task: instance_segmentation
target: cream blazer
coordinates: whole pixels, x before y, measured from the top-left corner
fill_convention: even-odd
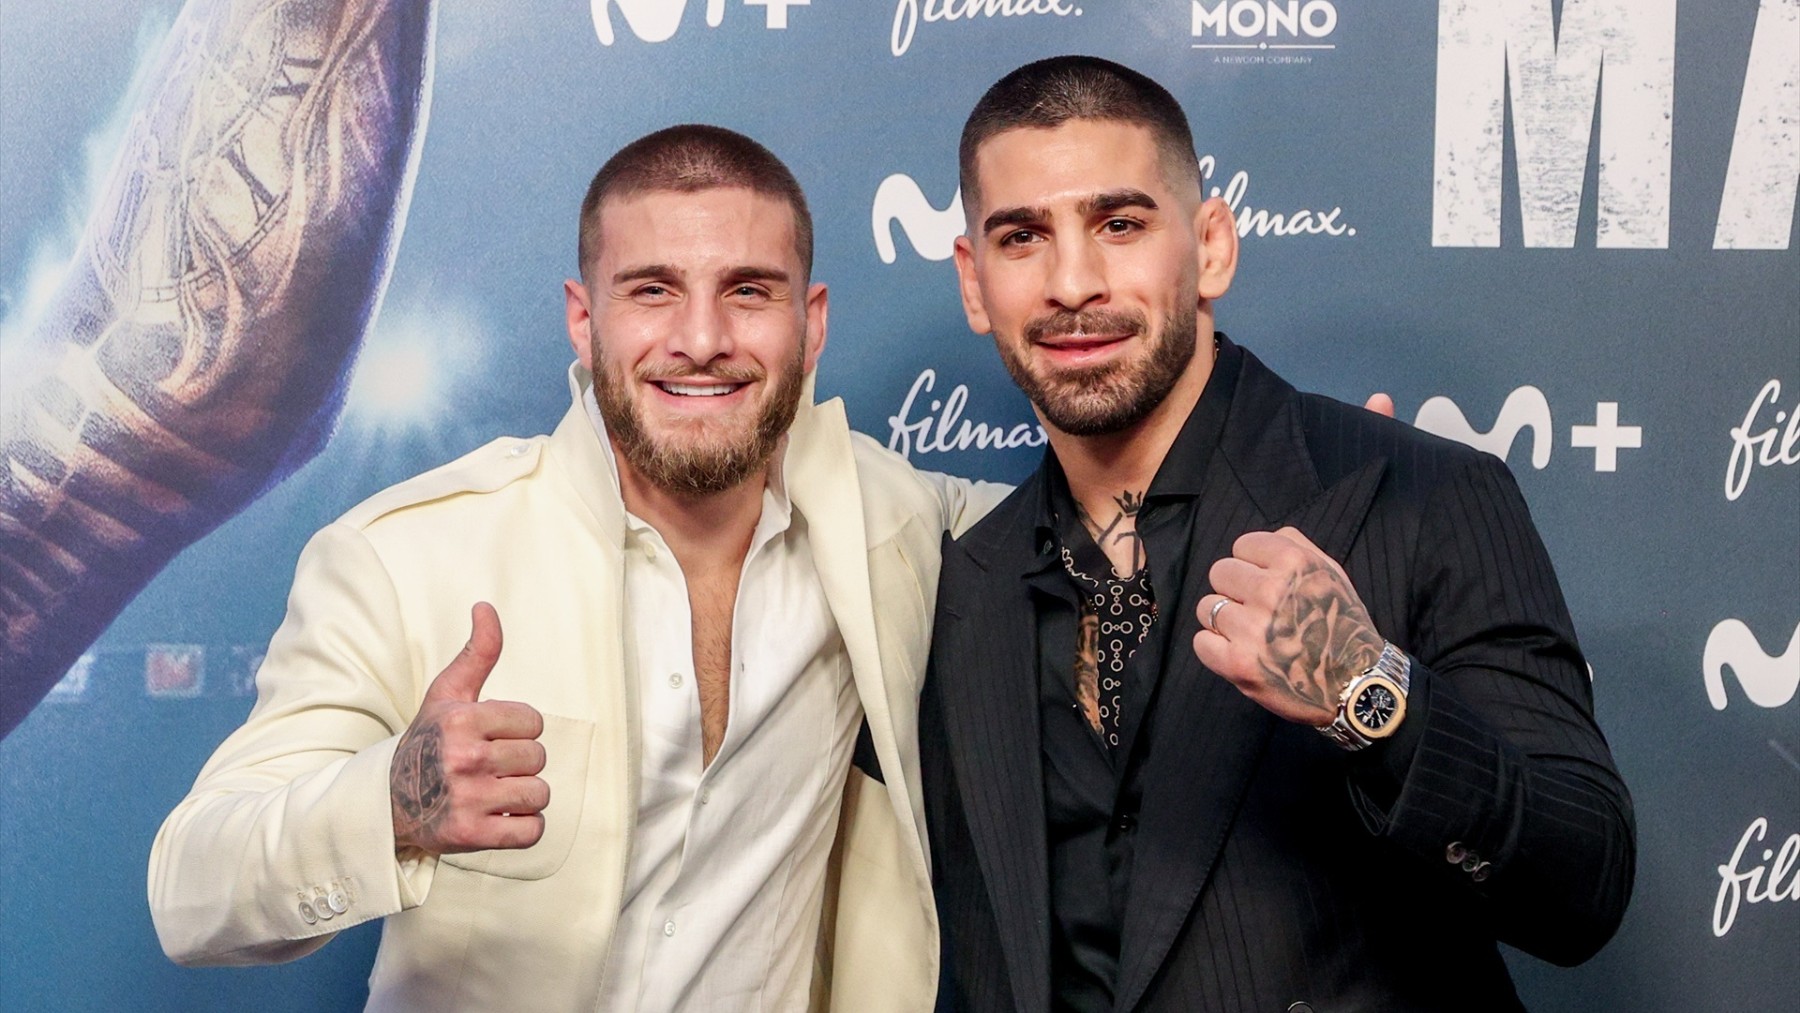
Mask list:
[[[385,917],[368,1008],[379,1010],[595,1010],[623,890],[637,807],[638,701],[625,664],[632,632],[622,625],[624,510],[581,398],[588,379],[577,370],[570,381],[576,402],[550,437],[497,440],[454,462],[379,493],[318,533],[301,554],[285,618],[257,676],[258,700],[245,724],[223,742],[158,833],[150,857],[147,893],[164,952],[181,964],[254,964],[298,959],[349,926]],[[886,785],[850,769],[816,963],[813,1008],[868,1013],[932,1009],[939,959],[916,746],[917,701],[926,667],[943,532],[966,529],[1008,490],[923,473],[848,426],[841,400],[810,405],[810,384],[786,447],[788,494],[808,523],[810,546],[844,643]],[[387,780],[392,753],[429,683],[467,641],[470,606],[480,599],[495,604],[506,642],[482,696],[527,702],[542,712],[550,799],[543,838],[532,848],[396,860]]]

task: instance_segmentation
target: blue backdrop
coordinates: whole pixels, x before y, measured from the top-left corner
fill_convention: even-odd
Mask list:
[[[947,253],[960,226],[954,149],[963,116],[990,82],[1029,58],[1080,51],[1124,61],[1165,83],[1186,106],[1213,187],[1233,201],[1246,239],[1237,284],[1217,308],[1222,327],[1299,385],[1352,401],[1390,390],[1404,418],[1504,456],[1518,477],[1557,566],[1591,665],[1599,718],[1638,805],[1638,889],[1618,939],[1586,966],[1565,971],[1510,953],[1525,1001],[1536,1009],[1773,1009],[1794,1003],[1800,915],[1800,257],[1793,243],[1800,160],[1800,1],[1626,0],[1142,0],[559,0],[442,5],[418,30],[433,48],[417,169],[399,194],[391,274],[365,272],[381,307],[362,341],[341,417],[322,450],[164,566],[0,745],[0,1000],[6,1009],[317,1009],[360,1005],[378,928],[356,928],[300,964],[263,970],[180,970],[161,957],[144,900],[145,861],[154,832],[216,744],[248,711],[260,649],[279,621],[294,560],[309,534],[371,492],[501,435],[546,432],[566,407],[560,281],[575,273],[575,210],[592,171],[623,142],[675,121],[714,121],[760,138],[794,167],[817,215],[817,278],[831,284],[834,324],[818,390],[846,398],[852,423],[934,469],[1014,481],[1034,468],[1043,439],[987,341],[966,330]],[[18,406],[73,339],[58,325],[71,259],[122,165],[120,149],[174,73],[209,74],[207,60],[168,60],[223,12],[298,7],[328,18],[383,2],[111,3],[8,4],[0,25],[0,340],[8,469],[21,468],[29,433]],[[43,692],[21,666],[0,676],[6,709],[23,713]]]

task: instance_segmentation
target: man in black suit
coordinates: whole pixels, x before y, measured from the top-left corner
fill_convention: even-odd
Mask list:
[[[970,230],[955,246],[963,300],[973,330],[989,334],[1051,436],[1042,467],[980,525],[945,548],[932,667],[921,706],[922,757],[950,1006],[958,1010],[1458,1010],[1519,1008],[1497,941],[1564,965],[1586,960],[1615,932],[1631,889],[1635,846],[1631,802],[1593,717],[1590,682],[1550,563],[1503,461],[1293,387],[1213,328],[1213,304],[1231,284],[1239,248],[1229,207],[1203,195],[1187,120],[1166,90],[1124,66],[1069,56],[1020,67],[983,96],[963,130],[960,171]]]

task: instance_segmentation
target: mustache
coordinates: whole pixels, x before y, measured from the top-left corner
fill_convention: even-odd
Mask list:
[[[724,364],[705,366],[700,366],[693,363],[680,364],[648,365],[639,366],[634,372],[635,378],[642,382],[672,382],[700,378],[729,383],[749,383],[766,380],[766,371],[747,365]]]
[[[1023,330],[1023,335],[1030,343],[1039,344],[1051,335],[1142,334],[1148,325],[1144,317],[1140,312],[1102,309],[1091,309],[1083,311],[1062,310],[1028,321]]]

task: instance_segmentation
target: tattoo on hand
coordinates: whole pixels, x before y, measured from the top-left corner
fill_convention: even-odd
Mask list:
[[[1115,576],[1126,577],[1136,574],[1146,564],[1146,553],[1136,525],[1136,519],[1145,501],[1146,492],[1127,490],[1112,498],[1119,511],[1103,527],[1084,508],[1077,504],[1078,517],[1097,545],[1112,559],[1112,546],[1126,546],[1129,550],[1130,570],[1119,574],[1115,565]]]
[[[1332,567],[1323,563],[1312,563],[1292,577],[1272,615],[1261,662],[1267,682],[1298,702],[1325,713],[1335,713],[1339,695],[1352,677],[1373,665],[1381,652],[1381,641],[1352,586]]]
[[[396,840],[409,841],[421,846],[437,838],[437,830],[449,808],[449,797],[440,750],[441,732],[435,723],[408,730],[397,747],[390,770],[391,797]]]
[[[1101,729],[1099,705],[1097,642],[1099,620],[1097,615],[1084,606],[1078,628],[1075,674],[1075,687],[1077,700],[1089,725],[1097,731]]]

